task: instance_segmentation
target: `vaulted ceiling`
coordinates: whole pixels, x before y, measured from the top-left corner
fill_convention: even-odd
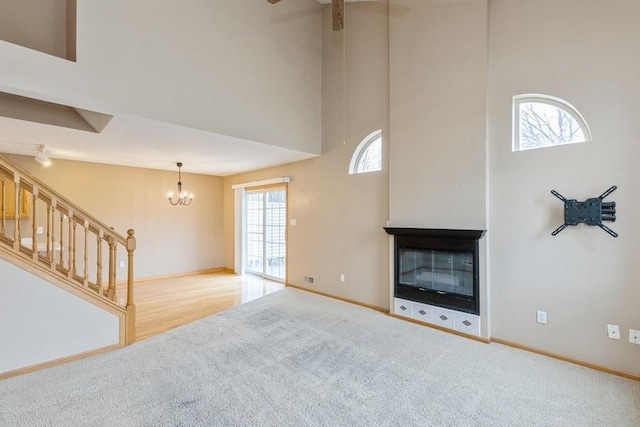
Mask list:
[[[0,17],[0,93],[0,137],[0,152],[34,155],[43,144],[52,158],[105,163],[159,169],[174,170],[176,161],[183,161],[185,172],[224,176],[314,157],[321,153],[321,44],[323,0],[284,1],[276,7],[266,2],[214,0],[206,3],[190,0],[160,9],[153,0],[114,0],[109,2],[78,2],[77,17],[73,30],[77,46],[71,61],[59,54],[29,45],[41,29],[46,30],[42,40],[51,41],[50,24],[30,15],[32,21],[13,24],[8,16]],[[12,31],[28,41],[23,43],[3,37],[2,31]],[[69,20],[65,36],[60,36],[61,43],[69,43]]]

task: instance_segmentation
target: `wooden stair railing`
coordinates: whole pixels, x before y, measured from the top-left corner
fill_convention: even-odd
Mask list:
[[[69,200],[4,157],[0,155],[0,245],[14,254],[71,285],[84,289],[86,294],[118,307],[125,315],[125,344],[131,344],[135,338],[135,307],[133,297],[133,258],[136,245],[135,231],[129,228],[126,238]],[[118,289],[118,270],[127,264],[126,289]]]

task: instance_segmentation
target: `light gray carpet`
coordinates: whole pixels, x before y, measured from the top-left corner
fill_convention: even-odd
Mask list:
[[[265,297],[152,338],[126,348],[35,373],[0,381],[0,426],[517,426],[640,426],[640,383],[495,344],[487,345],[386,316],[381,313],[295,289],[288,288]]]

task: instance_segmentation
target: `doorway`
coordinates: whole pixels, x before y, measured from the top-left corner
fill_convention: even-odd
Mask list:
[[[266,278],[284,282],[286,278],[286,218],[287,209],[286,202],[287,198],[286,187],[271,187],[266,189],[247,190],[245,202],[246,233],[245,249],[245,263],[247,272]]]

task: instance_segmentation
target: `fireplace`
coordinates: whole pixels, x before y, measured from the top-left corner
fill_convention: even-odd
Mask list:
[[[480,315],[479,274],[479,242],[486,230],[466,230],[399,228],[385,227],[386,232],[394,236],[394,297],[400,299],[476,315]]]

